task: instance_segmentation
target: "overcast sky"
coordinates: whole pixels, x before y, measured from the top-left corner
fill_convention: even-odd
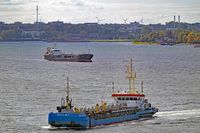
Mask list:
[[[124,23],[123,20],[129,18],[127,22],[128,23],[136,21],[140,21],[143,17],[143,24],[156,23],[164,23],[173,20],[174,15],[181,15],[181,21],[191,23],[200,22],[200,0],[0,0],[0,21],[3,21],[9,23],[20,21],[24,23],[31,23],[35,22],[36,18],[36,5],[40,6],[39,7],[39,20],[44,22],[55,21],[59,20],[65,22],[76,23],[97,22],[96,16],[97,18],[104,20],[100,23]]]

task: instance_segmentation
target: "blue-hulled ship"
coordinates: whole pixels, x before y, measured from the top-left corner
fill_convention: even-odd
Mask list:
[[[132,60],[131,58],[130,64],[127,65],[127,77],[129,81],[129,89],[125,91],[121,92],[117,91],[114,90],[114,82],[113,85],[113,92],[111,96],[114,99],[115,103],[109,104],[104,101],[103,100],[101,104],[97,104],[93,107],[89,108],[79,108],[72,105],[72,99],[70,99],[69,94],[69,81],[67,77],[67,94],[66,98],[61,99],[61,106],[58,106],[57,109],[58,112],[53,112],[49,113],[48,118],[48,123],[53,127],[57,127],[71,129],[86,129],[91,128],[96,126],[107,125],[117,123],[134,120],[138,120],[141,118],[151,117],[159,110],[156,108],[151,106],[151,105],[145,97],[143,93],[143,83],[142,81],[140,93],[137,89],[136,91],[135,85],[136,73],[133,71],[132,66]]]

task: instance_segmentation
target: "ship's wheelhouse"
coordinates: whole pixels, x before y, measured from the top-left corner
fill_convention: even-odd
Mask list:
[[[50,51],[51,54],[54,55],[61,55],[62,54],[61,50],[55,48],[51,48]]]
[[[135,107],[142,108],[142,106],[145,100],[145,95],[143,94],[137,94],[121,93],[114,93],[116,94],[112,94],[112,96],[114,99],[117,105],[120,105],[124,107]]]

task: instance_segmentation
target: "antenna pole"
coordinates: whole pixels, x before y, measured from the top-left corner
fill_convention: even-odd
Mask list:
[[[133,62],[131,57],[131,63],[130,61],[131,64],[130,65],[131,69],[130,67],[131,71],[131,76],[132,84],[131,91],[132,89],[135,94],[135,80],[136,76],[135,78],[136,75],[134,71],[133,69],[133,65],[132,62]],[[133,72],[134,72],[134,76],[133,77]]]
[[[176,16],[174,16],[174,22],[173,35],[173,42],[175,45],[176,41],[175,39],[176,39],[175,35],[176,23]]]
[[[141,87],[141,92],[143,95],[143,82],[142,80]]]
[[[112,82],[112,90],[114,94],[114,82]]]
[[[130,68],[131,77],[133,77],[132,70],[132,57],[131,59],[130,66],[131,70]]]
[[[131,57],[130,64],[130,69],[129,67],[130,72],[128,73],[130,73],[129,82],[129,90],[131,93],[132,87],[131,81],[132,77],[132,59]]]

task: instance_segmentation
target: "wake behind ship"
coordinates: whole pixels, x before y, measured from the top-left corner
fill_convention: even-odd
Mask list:
[[[66,98],[62,98],[61,101],[61,106],[57,107],[58,112],[53,112],[49,113],[48,118],[48,123],[53,127],[65,128],[70,129],[86,129],[91,128],[97,126],[106,125],[110,124],[123,122],[126,121],[137,120],[141,118],[151,117],[159,110],[156,108],[151,106],[151,105],[145,97],[143,93],[143,84],[142,82],[142,87],[140,92],[136,90],[135,86],[135,82],[136,74],[132,69],[132,59],[131,62],[127,67],[128,76],[127,77],[129,80],[129,90],[120,92],[114,90],[114,82],[113,85],[113,92],[111,96],[114,99],[115,103],[109,104],[108,104],[104,101],[103,100],[101,104],[97,104],[93,107],[89,108],[79,108],[72,105],[72,99],[69,98],[69,82],[67,77],[67,94]]]
[[[44,59],[51,61],[62,61],[77,62],[92,62],[92,60],[93,54],[88,54],[90,53],[86,54],[66,54],[62,53],[60,49],[49,47],[48,47],[45,54],[44,55]]]

